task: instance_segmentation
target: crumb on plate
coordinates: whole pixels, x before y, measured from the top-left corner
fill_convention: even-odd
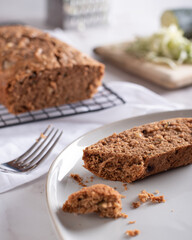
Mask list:
[[[91,182],[93,182],[94,178],[94,176],[91,176],[90,179]]]
[[[127,184],[125,183],[123,183],[124,190],[127,191],[128,189]]]
[[[129,221],[128,224],[132,224],[136,223],[136,221]]]
[[[126,233],[127,235],[132,236],[130,237],[136,236],[140,234],[140,231],[137,229],[133,229],[135,230],[127,230]]]
[[[139,201],[135,202],[132,203],[133,208],[137,208],[140,207],[141,203],[145,203],[145,202],[149,201],[153,203],[163,203],[165,202],[164,195],[158,196],[153,195],[155,194],[150,193],[145,190],[142,190],[138,195]],[[157,190],[156,191],[157,193]]]
[[[138,200],[137,202],[133,202],[132,204],[133,208],[137,208],[140,207],[141,204]]]
[[[121,217],[124,218],[128,218],[128,215],[124,213],[121,213]]]
[[[151,197],[151,201],[154,203],[164,203],[165,202],[164,195],[160,195],[162,196],[155,196]]]
[[[159,190],[155,190],[154,194],[159,194]]]
[[[86,187],[88,186],[83,183],[83,178],[81,177],[77,174],[70,174],[70,177],[74,179],[80,186]]]

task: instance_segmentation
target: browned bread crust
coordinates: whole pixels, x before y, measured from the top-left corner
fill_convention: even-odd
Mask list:
[[[99,141],[99,142],[88,147],[84,151],[83,157],[84,163],[84,167],[96,175],[105,179],[126,182],[130,182],[161,172],[174,168],[186,165],[192,163],[192,118],[176,118],[148,124],[130,129],[119,134],[115,134]]]
[[[101,80],[104,73],[104,66],[100,63],[88,57],[72,47],[58,40],[39,30],[26,26],[4,26],[0,28],[0,102],[6,106],[11,113],[19,113],[69,103],[85,99],[90,98],[96,93],[98,87],[101,83]]]
[[[97,213],[102,217],[118,218],[119,217],[126,217],[126,215],[122,213],[121,212],[122,208],[121,201],[121,197],[122,197],[117,191],[110,187],[106,185],[102,184],[97,184],[92,186],[83,188],[79,191],[74,193],[69,196],[67,201],[64,203],[63,207],[63,211],[65,212],[83,214],[91,213],[95,212]]]

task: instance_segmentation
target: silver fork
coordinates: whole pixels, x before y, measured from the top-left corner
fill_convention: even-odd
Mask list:
[[[41,133],[39,137],[31,147],[25,152],[20,156],[13,160],[0,164],[0,170],[1,172],[12,173],[27,173],[37,167],[48,155],[56,144],[63,132],[64,131],[59,131],[58,129],[50,128],[52,127],[48,126],[43,133]]]

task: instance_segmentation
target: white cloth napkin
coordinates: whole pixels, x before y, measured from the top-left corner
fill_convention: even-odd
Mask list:
[[[52,120],[21,125],[20,126],[10,127],[0,129],[0,163],[8,161],[17,157],[26,150],[46,127],[47,125],[51,124],[56,127],[63,130],[63,135],[51,153],[43,163],[34,170],[28,174],[12,174],[0,172],[0,193],[2,193],[28,182],[32,181],[47,173],[51,164],[61,151],[70,143],[83,134],[102,125],[123,119],[139,115],[155,112],[167,111],[181,108],[182,106],[172,104],[154,93],[143,87],[135,84],[117,81],[119,82],[112,82],[106,85],[122,97],[127,103],[119,106],[97,112],[61,118]]]

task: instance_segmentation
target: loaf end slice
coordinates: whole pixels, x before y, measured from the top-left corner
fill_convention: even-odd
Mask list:
[[[97,213],[102,217],[114,218],[125,217],[125,214],[121,213],[122,208],[121,199],[122,196],[115,190],[107,185],[101,184],[97,184],[89,187],[85,187],[83,188],[79,191],[74,193],[69,196],[67,201],[63,204],[63,211],[66,212],[72,213],[83,214],[93,213],[93,212]]]
[[[28,111],[36,110],[75,102],[93,97],[101,83],[102,78],[104,74],[104,65],[87,56],[74,48],[42,31],[26,26],[4,26],[0,28],[0,102],[6,106],[10,112],[16,114]]]
[[[136,180],[174,168],[187,165],[192,163],[192,118],[176,118],[152,123],[130,129],[122,132],[118,134],[114,134],[86,148],[83,153],[84,167],[96,175],[105,179],[126,182],[132,182]]]

